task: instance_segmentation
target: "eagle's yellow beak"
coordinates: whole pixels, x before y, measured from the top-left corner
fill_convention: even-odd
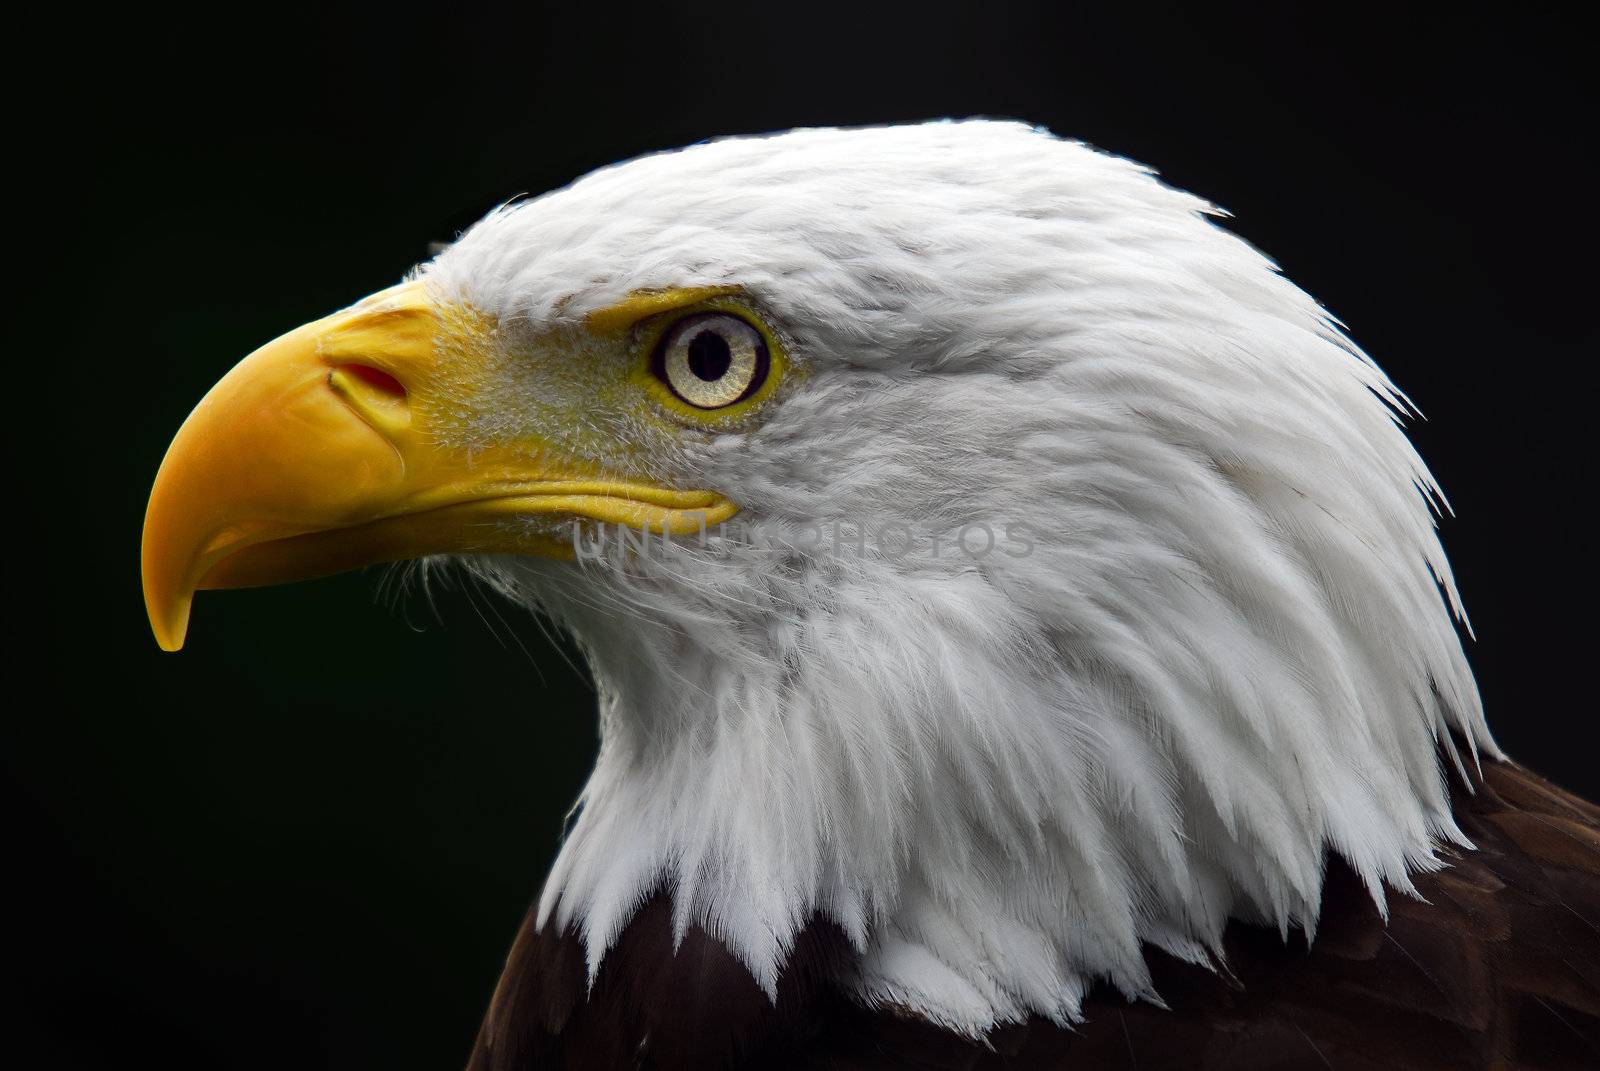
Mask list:
[[[492,329],[459,308],[438,306],[417,281],[382,292],[344,311],[290,332],[250,355],[213,387],[180,429],[156,477],[145,519],[142,559],[146,606],[157,641],[167,651],[182,647],[195,589],[257,586],[324,575],[364,565],[448,552],[509,552],[568,557],[572,548],[560,531],[563,519],[585,518],[682,535],[718,523],[735,512],[731,504],[714,493],[676,490],[604,477],[595,467],[560,457],[542,437],[474,449],[449,446],[444,412],[464,395],[475,374],[475,346],[491,344]]]

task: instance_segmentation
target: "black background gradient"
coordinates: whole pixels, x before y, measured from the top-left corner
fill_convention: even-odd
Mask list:
[[[473,591],[385,601],[382,569],[284,588],[201,596],[186,651],[162,655],[141,609],[137,548],[145,496],[171,434],[210,384],[258,343],[397,280],[426,251],[508,196],[545,191],[608,162],[721,134],[983,114],[1024,118],[1142,161],[1236,214],[1231,225],[1328,306],[1430,417],[1413,432],[1457,509],[1444,534],[1480,638],[1471,647],[1493,726],[1510,753],[1573,788],[1595,796],[1591,628],[1586,623],[1595,394],[1594,84],[1580,72],[1589,38],[1552,17],[1460,9],[1359,20],[1348,6],[1171,12],[1120,6],[671,5],[637,9],[565,4],[486,13],[458,5],[297,14],[269,5],[194,14],[34,12],[9,26],[5,96],[10,206],[5,415],[13,504],[6,568],[9,697],[1,752],[10,890],[4,963],[34,1067],[451,1068],[463,1062],[517,923],[537,890],[596,745],[590,686],[531,621]]]

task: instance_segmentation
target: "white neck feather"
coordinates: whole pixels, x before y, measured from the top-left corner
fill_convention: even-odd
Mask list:
[[[540,923],[580,928],[593,971],[643,898],[660,887],[672,894],[678,930],[697,923],[729,944],[771,995],[794,936],[817,911],[839,924],[862,953],[856,992],[972,1033],[1034,1013],[1069,1022],[1092,983],[1107,978],[1127,995],[1154,998],[1140,945],[1147,941],[1192,962],[1212,962],[1230,917],[1315,930],[1326,848],[1345,856],[1382,906],[1385,884],[1409,893],[1408,870],[1435,869],[1435,837],[1460,844],[1435,754],[1453,729],[1492,751],[1459,649],[1430,578],[1376,574],[1389,560],[1355,553],[1364,533],[1326,523],[1318,505],[1256,472],[1214,478],[1185,501],[1124,522],[1169,533],[1162,546],[1114,536],[1126,556],[1093,561],[1094,587],[1085,587],[1085,555],[1109,537],[1081,516],[1071,538],[1038,546],[1026,569],[829,557],[781,560],[753,569],[743,542],[676,549],[650,563],[571,565],[500,561],[482,567],[502,590],[537,604],[580,638],[600,689],[602,752],[540,903]],[[1306,569],[1335,537],[1350,554],[1347,576]]]

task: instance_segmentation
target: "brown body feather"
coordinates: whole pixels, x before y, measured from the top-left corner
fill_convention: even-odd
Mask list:
[[[522,927],[477,1040],[468,1071],[520,1071],[532,1068],[984,1068],[1381,1069],[1600,1068],[1600,809],[1510,763],[1490,763],[1476,792],[1456,791],[1455,815],[1478,850],[1450,853],[1451,867],[1416,880],[1425,902],[1394,896],[1386,925],[1348,867],[1331,860],[1319,929],[1310,951],[1297,935],[1286,944],[1275,931],[1234,923],[1226,936],[1227,972],[1191,967],[1152,950],[1149,958],[1167,1009],[1127,1001],[1102,987],[1083,1005],[1086,1022],[1071,1030],[1040,1020],[998,1028],[982,1045],[918,1020],[853,1004],[833,982],[847,970],[853,953],[839,928],[818,918],[803,932],[785,967],[775,1005],[725,947],[695,928],[674,952],[666,897],[651,898],[607,954],[592,989],[586,987],[583,946],[576,935]]]

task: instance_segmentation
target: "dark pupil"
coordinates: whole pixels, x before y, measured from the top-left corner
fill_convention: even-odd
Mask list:
[[[703,381],[713,382],[722,378],[728,370],[732,356],[728,342],[718,331],[709,328],[701,330],[690,342],[687,351],[687,365],[691,372]]]

